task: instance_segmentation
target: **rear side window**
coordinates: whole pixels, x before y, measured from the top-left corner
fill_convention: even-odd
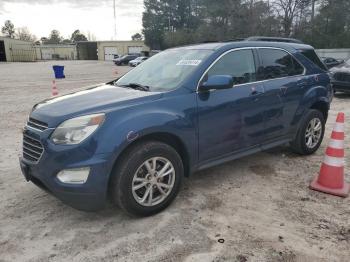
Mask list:
[[[322,69],[323,70],[328,71],[328,69],[326,67],[317,55],[313,49],[306,49],[304,50],[300,50],[301,53],[312,62]]]
[[[260,56],[262,61],[262,66],[260,66],[258,70],[259,80],[274,79],[283,77],[299,75],[303,74],[304,69],[296,59],[288,53],[282,50],[272,49],[259,49]]]
[[[229,75],[233,77],[234,83],[235,85],[239,84],[243,84],[256,81],[256,71],[253,53],[252,50],[237,50],[239,51],[234,51],[224,55],[221,59],[216,62],[208,72],[207,76],[218,75]]]

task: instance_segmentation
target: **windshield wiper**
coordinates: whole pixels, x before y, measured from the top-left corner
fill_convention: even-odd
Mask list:
[[[136,83],[128,83],[130,84],[121,85],[119,86],[131,88],[136,90],[145,91],[150,91],[150,87],[148,86],[143,85]]]

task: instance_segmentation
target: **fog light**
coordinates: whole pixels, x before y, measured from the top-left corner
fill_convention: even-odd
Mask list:
[[[69,169],[60,171],[57,175],[58,180],[63,183],[72,184],[83,184],[86,182],[89,175],[90,169],[91,168],[87,167],[85,168]]]

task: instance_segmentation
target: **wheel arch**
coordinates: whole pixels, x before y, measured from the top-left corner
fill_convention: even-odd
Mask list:
[[[187,178],[191,174],[191,169],[190,154],[185,144],[180,137],[172,133],[168,132],[152,132],[154,133],[149,133],[139,137],[133,141],[129,143],[123,148],[114,161],[112,170],[114,170],[120,160],[126,153],[131,148],[146,141],[156,141],[161,142],[167,144],[172,147],[177,151],[181,158],[183,162],[184,168],[184,173]]]
[[[110,187],[112,175],[111,175],[116,169],[119,162],[124,155],[133,147],[146,141],[156,141],[165,143],[169,145],[175,149],[181,157],[184,167],[184,173],[185,177],[189,177],[191,173],[191,169],[190,156],[189,152],[183,141],[177,136],[171,133],[167,132],[155,132],[153,133],[146,134],[136,139],[130,143],[125,146],[117,157],[114,161],[112,170],[109,176],[107,185],[108,191],[107,195],[110,196],[111,191]]]
[[[329,102],[328,104],[327,102],[323,100],[319,100],[315,102],[310,106],[310,109],[314,109],[320,111],[323,115],[326,121],[328,117],[329,106]]]
[[[180,137],[171,133],[167,132],[157,132],[153,133],[147,134],[137,139],[128,145],[123,151],[132,146],[136,144],[141,143],[147,141],[156,141],[165,143],[172,147],[177,151],[181,158],[183,162],[184,168],[184,173],[186,177],[188,177],[190,173],[190,155],[188,150],[185,144]]]

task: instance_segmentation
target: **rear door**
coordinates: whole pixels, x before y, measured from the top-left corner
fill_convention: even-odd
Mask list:
[[[307,84],[304,74],[305,69],[291,54],[284,50],[275,48],[260,48],[258,49],[261,65],[258,70],[258,79],[263,80],[265,91],[265,98],[271,102],[269,104],[264,111],[265,131],[267,140],[277,140],[284,136],[288,137],[291,125]]]

